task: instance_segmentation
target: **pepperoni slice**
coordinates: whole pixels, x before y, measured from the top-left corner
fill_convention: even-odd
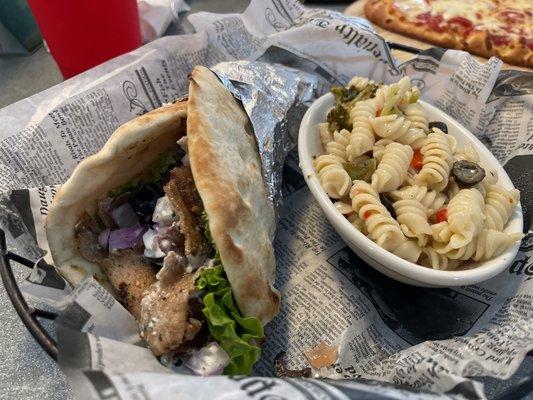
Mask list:
[[[504,10],[506,11],[502,11],[499,13],[502,18],[508,23],[520,23],[525,21],[525,16],[523,13],[515,11],[509,10]]]
[[[491,39],[493,44],[497,46],[502,46],[509,45],[511,42],[509,38],[504,36],[501,36],[491,35]]]
[[[442,15],[437,15],[433,16],[430,12],[425,12],[427,13],[419,14],[417,17],[418,21],[423,23],[429,25],[432,30],[438,32],[445,32],[446,28],[446,24],[444,19]]]
[[[461,26],[464,30],[466,34],[467,34],[474,29],[474,25],[471,21],[466,18],[458,16],[456,16],[447,21],[449,22],[448,23],[452,25],[457,25]]]

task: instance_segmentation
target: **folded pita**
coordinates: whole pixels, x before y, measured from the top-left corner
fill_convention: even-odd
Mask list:
[[[142,336],[156,355],[178,352],[184,354],[205,341],[205,324],[209,326],[209,338],[219,340],[210,344],[209,354],[220,354],[226,357],[226,372],[236,374],[248,373],[259,354],[257,343],[263,336],[262,327],[279,312],[280,294],[274,287],[275,259],[270,235],[274,230],[274,217],[262,176],[261,163],[249,120],[241,105],[209,69],[197,66],[191,74],[188,100],[162,107],[128,122],[117,129],[99,152],[81,162],[59,191],[50,207],[46,223],[47,236],[52,257],[58,272],[74,286],[88,276],[92,276],[115,295],[139,322]],[[109,200],[110,193],[118,188],[138,185],[161,156],[184,145],[185,138],[189,165],[179,165],[169,171],[154,212],[154,226],[144,228],[142,238],[146,247],[146,233],[157,233],[155,217],[160,201],[172,209],[173,222],[164,232],[174,232],[174,249],[164,252],[164,258],[156,260],[147,258],[147,250],[138,243],[130,248],[111,249],[111,241],[102,243],[101,237],[105,232],[96,223],[103,202]],[[198,293],[205,297],[208,287],[198,287],[198,280],[218,264],[220,279],[228,281],[237,309],[225,300],[227,317],[251,328],[244,339],[238,336],[233,326],[226,327],[235,338],[238,347],[217,338],[213,310],[205,310],[211,306],[199,300]],[[204,369],[193,362],[196,373],[204,374]],[[107,231],[115,232],[121,229],[107,224]],[[221,292],[211,293],[210,303]],[[163,248],[160,236],[156,245]],[[199,306],[204,306],[201,317]]]
[[[266,324],[279,310],[279,293],[272,287],[275,276],[275,256],[269,234],[274,228],[275,220],[263,181],[260,160],[254,135],[248,117],[242,107],[221,83],[214,73],[204,67],[195,67],[190,79],[187,130],[190,163],[195,182],[209,218],[210,231],[219,252],[237,303],[244,315],[257,317]]]

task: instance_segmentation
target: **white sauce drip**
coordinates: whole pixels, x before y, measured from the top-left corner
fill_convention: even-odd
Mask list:
[[[188,148],[188,140],[187,136],[182,136],[177,142],[177,144],[181,147],[184,152],[185,150],[185,155],[181,160],[183,165],[188,166],[190,165],[189,161]]]
[[[193,352],[191,358],[187,361],[186,366],[192,370],[196,374],[201,376],[216,375],[221,374],[226,366],[228,365],[230,360],[228,355],[216,342],[212,342],[198,350]]]

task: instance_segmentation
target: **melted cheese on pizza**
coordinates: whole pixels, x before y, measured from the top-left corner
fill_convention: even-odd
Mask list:
[[[442,17],[444,23],[451,20],[466,19],[475,27],[485,29],[496,35],[505,35],[512,33],[526,37],[531,35],[531,25],[533,24],[532,9],[532,0],[504,0],[499,2],[488,0],[393,0],[394,6],[410,19],[417,20],[422,15],[431,15],[431,17]],[[499,16],[498,14],[503,14],[503,17]]]

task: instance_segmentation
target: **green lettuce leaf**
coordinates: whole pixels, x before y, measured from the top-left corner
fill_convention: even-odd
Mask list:
[[[250,373],[255,362],[259,359],[261,350],[255,343],[264,337],[263,325],[256,317],[243,317],[237,307],[234,301],[231,287],[225,275],[222,265],[218,263],[215,267],[204,269],[196,281],[196,289],[206,291],[203,298],[204,306],[202,311],[206,319],[208,326],[211,335],[226,352],[231,360],[229,364],[223,372],[230,375],[246,375]]]
[[[129,192],[133,192],[136,188],[146,184],[153,183],[157,185],[162,185],[164,182],[169,172],[178,164],[177,153],[173,151],[169,151],[160,155],[150,166],[147,172],[146,176],[128,182],[113,190],[109,191],[108,197],[114,198]]]
[[[154,162],[150,167],[148,174],[148,182],[162,184],[166,178],[167,174],[177,165],[178,161],[176,152],[171,151],[161,154]]]
[[[214,259],[216,265],[221,264],[222,264],[221,261],[220,254],[215,244],[210,231],[209,226],[209,221],[208,216],[205,210],[204,210],[201,215],[203,225],[204,229],[204,235],[207,241],[210,245],[212,245],[215,250],[215,254]]]

